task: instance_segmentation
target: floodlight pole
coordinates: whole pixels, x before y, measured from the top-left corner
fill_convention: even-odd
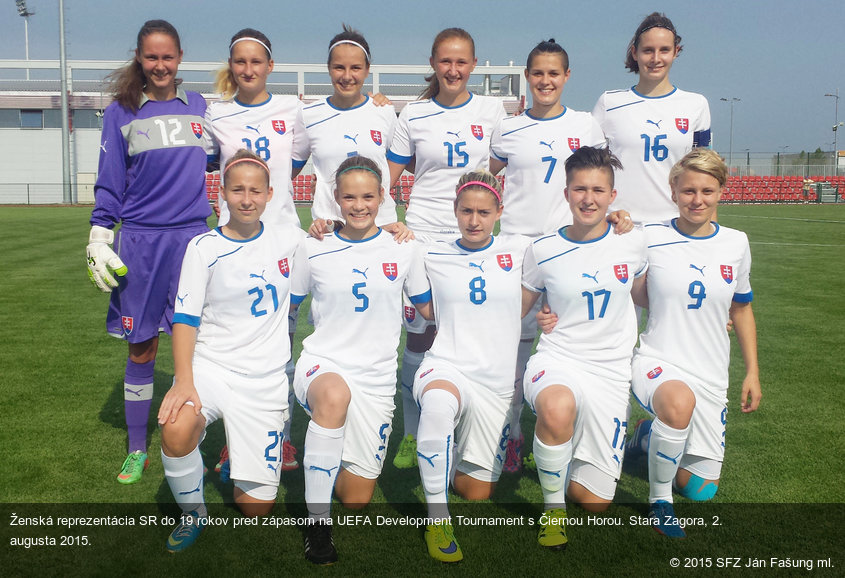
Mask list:
[[[834,175],[838,175],[838,157],[839,157],[837,145],[838,140],[837,135],[838,127],[843,125],[838,120],[838,110],[839,92],[839,88],[837,88],[835,94],[831,93],[827,93],[823,96],[835,98],[835,121],[833,127],[834,138],[833,149],[833,163]]]
[[[728,166],[730,172],[732,165],[733,139],[733,124],[734,102],[740,102],[741,99],[734,97],[729,97],[727,98],[720,98],[721,101],[729,102],[730,106],[730,122],[729,143],[730,141],[729,150],[729,161]]]
[[[64,12],[64,0],[59,0],[59,10],[60,54],[61,82],[62,138],[63,184],[63,202],[69,204],[73,203],[70,162],[70,151],[69,138],[70,134],[69,119],[69,87],[67,73],[67,63],[65,45]]]
[[[29,11],[26,4],[26,0],[16,0],[16,5],[20,16],[24,18],[25,26],[25,57],[28,62],[29,60],[29,49],[28,26],[28,22],[29,16],[34,15],[34,12]],[[28,67],[26,70],[26,80],[30,80],[30,71]]]

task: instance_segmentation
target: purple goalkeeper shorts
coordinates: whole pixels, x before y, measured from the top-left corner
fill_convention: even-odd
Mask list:
[[[136,228],[124,225],[117,234],[115,242],[116,251],[128,269],[127,276],[117,278],[120,284],[112,292],[106,323],[107,333],[122,338],[131,343],[141,343],[157,336],[161,330],[171,334],[172,319],[182,262],[188,242],[195,236],[209,230],[204,223],[177,228],[156,229]]]

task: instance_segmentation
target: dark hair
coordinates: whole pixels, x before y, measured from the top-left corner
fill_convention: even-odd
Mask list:
[[[267,184],[269,187],[270,181],[270,171],[266,161],[254,153],[246,149],[240,149],[227,160],[221,174],[224,175],[224,187],[226,182],[225,175],[226,173],[235,162],[247,159],[252,163],[259,163],[265,170]]]
[[[654,12],[649,15],[641,22],[628,46],[626,55],[625,66],[628,70],[635,73],[639,73],[639,66],[632,54],[632,50],[638,46],[641,35],[652,28],[663,28],[673,33],[674,37],[674,45],[679,54],[683,48],[681,44],[681,36],[677,33],[673,24],[669,18],[663,13]]]
[[[475,58],[475,47],[474,40],[468,32],[460,28],[453,27],[445,29],[438,33],[433,42],[431,52],[431,57],[434,58],[437,49],[440,44],[448,39],[457,38],[465,40],[470,43],[473,58]],[[428,99],[435,98],[440,90],[439,83],[435,72],[429,76],[425,77],[425,81],[429,83],[421,95],[420,99]]]
[[[164,20],[149,20],[142,26],[137,35],[136,54],[128,64],[113,72],[106,77],[110,84],[110,88],[113,97],[121,106],[134,112],[138,110],[141,98],[146,82],[146,78],[138,58],[142,52],[144,39],[154,33],[160,33],[170,36],[175,42],[177,48],[181,53],[181,45],[178,33],[170,23]],[[175,79],[175,87],[181,83],[181,79]]]
[[[557,43],[554,38],[550,38],[548,41],[544,40],[539,43],[532,49],[527,58],[526,69],[530,70],[534,58],[540,54],[560,54],[564,70],[564,71],[569,70],[569,58],[567,53],[564,48]]]
[[[619,170],[623,168],[621,163],[617,157],[613,155],[609,149],[584,146],[576,150],[565,162],[566,179],[568,187],[572,174],[576,171],[588,169],[601,169],[606,171],[610,177],[611,186],[614,186],[614,169]]]
[[[339,183],[342,175],[350,171],[356,170],[365,171],[373,174],[377,178],[380,188],[382,184],[382,173],[377,163],[367,157],[356,155],[346,159],[340,164],[335,173],[335,180],[336,188]]]
[[[217,71],[215,79],[215,91],[221,94],[224,99],[229,99],[234,96],[238,88],[236,80],[231,70],[231,66],[228,62],[226,65]],[[266,46],[265,50],[268,60],[272,59],[271,51],[272,47],[270,40],[264,34],[257,30],[250,28],[244,28],[231,37],[229,48],[229,55],[231,56],[234,42],[242,38],[253,38],[261,42]]]
[[[371,58],[371,54],[369,45],[364,37],[361,33],[344,23],[342,32],[334,36],[329,43],[329,50],[327,63],[330,64],[331,60],[331,49],[334,44],[341,41],[352,41],[362,46],[364,50],[367,63],[369,65]]]

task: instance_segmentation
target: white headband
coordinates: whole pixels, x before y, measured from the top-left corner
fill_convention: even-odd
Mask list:
[[[334,48],[341,44],[350,44],[358,47],[364,52],[366,59],[369,64],[370,60],[370,56],[368,52],[362,45],[352,40],[343,39],[345,40],[340,40],[331,45],[329,49],[329,56],[330,56]]]
[[[231,54],[233,47],[238,43],[242,41],[252,41],[257,43],[264,47],[270,56],[272,56],[272,52],[268,46],[265,43],[258,39],[253,37],[242,37],[233,41],[230,45],[229,49]]]

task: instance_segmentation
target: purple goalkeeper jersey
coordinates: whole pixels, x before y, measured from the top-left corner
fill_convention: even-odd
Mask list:
[[[115,102],[108,106],[104,114],[99,161],[99,172],[95,188],[95,205],[89,223],[109,228],[117,224],[148,228],[173,227],[205,222],[211,211],[206,195],[205,170],[209,145],[204,129],[205,101],[200,94],[177,89],[177,98],[167,101],[154,101],[143,97],[138,111],[134,113]]]

